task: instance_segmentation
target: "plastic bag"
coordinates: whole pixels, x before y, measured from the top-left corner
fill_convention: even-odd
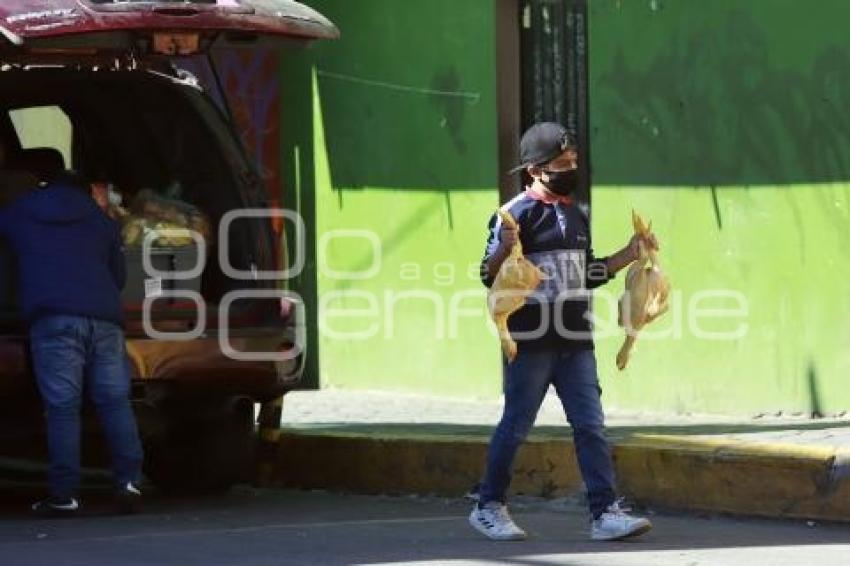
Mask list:
[[[122,231],[125,245],[142,245],[147,234],[154,232],[160,233],[153,245],[180,247],[194,244],[191,231],[199,233],[205,241],[209,244],[211,232],[209,219],[197,207],[181,201],[162,197],[146,188],[137,194],[130,205],[129,214],[124,221]]]

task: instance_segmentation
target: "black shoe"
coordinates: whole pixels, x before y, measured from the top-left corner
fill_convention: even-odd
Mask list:
[[[31,507],[32,514],[36,516],[45,518],[72,517],[76,515],[80,507],[79,502],[73,498],[55,498],[51,498],[34,503]]]
[[[142,500],[142,493],[133,483],[127,482],[122,488],[118,488],[115,493],[115,502],[118,513],[123,514],[136,514],[141,512]]]

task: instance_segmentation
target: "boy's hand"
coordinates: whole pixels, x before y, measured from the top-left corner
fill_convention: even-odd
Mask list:
[[[487,270],[491,277],[495,277],[506,258],[510,256],[513,246],[519,241],[518,228],[512,228],[503,224],[499,233],[499,244],[495,253],[491,255],[487,262]]]
[[[519,240],[519,236],[518,229],[509,227],[505,225],[502,225],[499,236],[500,240],[499,246],[505,254],[509,253],[513,247]]]
[[[654,234],[650,233],[645,238],[638,234],[633,235],[626,247],[628,251],[628,257],[631,262],[635,261],[640,258],[640,242],[643,241],[645,249],[657,251],[660,249],[658,242]]]

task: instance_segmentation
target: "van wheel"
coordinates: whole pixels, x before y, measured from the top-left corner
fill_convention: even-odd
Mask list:
[[[246,399],[230,402],[225,412],[204,410],[191,406],[185,406],[177,413],[170,411],[173,416],[167,418],[165,426],[157,435],[146,441],[144,471],[147,477],[159,490],[171,495],[220,493],[226,491],[233,485],[253,478],[256,444],[254,425],[253,403]]]

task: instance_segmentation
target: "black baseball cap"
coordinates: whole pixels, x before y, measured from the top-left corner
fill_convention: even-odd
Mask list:
[[[520,164],[509,171],[509,173],[515,173],[528,167],[542,165],[558,157],[569,147],[574,146],[567,129],[560,124],[552,122],[541,122],[533,125],[523,134],[520,144]]]

